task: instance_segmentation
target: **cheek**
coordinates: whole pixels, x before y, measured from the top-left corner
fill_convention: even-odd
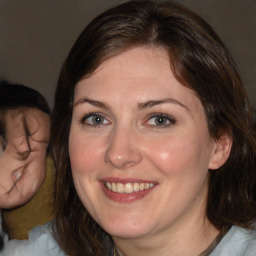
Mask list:
[[[157,169],[161,171],[164,175],[169,176],[180,174],[185,175],[183,174],[193,175],[193,173],[200,171],[206,172],[208,169],[208,163],[209,159],[208,148],[204,146],[205,142],[203,143],[197,140],[193,139],[179,137],[171,138],[172,137],[162,140],[158,140],[157,142],[151,143],[146,147],[146,153],[147,157],[153,164]]]
[[[165,172],[165,174],[169,174],[177,172],[181,166],[186,164],[187,160],[189,161],[190,160],[184,158],[184,154],[188,156],[188,153],[189,149],[185,147],[184,146],[183,144],[176,142],[172,142],[168,145],[153,145],[155,146],[150,149],[152,150],[148,150],[148,154],[150,159],[154,164],[156,166],[163,172]]]
[[[69,142],[69,153],[71,165],[71,167],[73,175],[76,174],[82,175],[87,174],[94,171],[95,167],[99,161],[99,156],[100,152],[96,150],[99,148],[96,144],[97,140],[90,138],[79,136],[79,134],[74,135],[74,137],[71,133],[70,137]]]

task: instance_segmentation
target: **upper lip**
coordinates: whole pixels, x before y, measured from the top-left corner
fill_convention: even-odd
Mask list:
[[[98,181],[102,182],[106,182],[121,183],[125,184],[126,183],[152,183],[156,184],[157,182],[152,180],[148,180],[135,178],[127,178],[111,177],[105,177],[107,178],[103,178]]]

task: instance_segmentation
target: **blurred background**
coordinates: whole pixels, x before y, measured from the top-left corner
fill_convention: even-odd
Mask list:
[[[74,42],[80,33],[90,20],[103,11],[119,3],[126,2],[122,0],[0,0],[0,78],[15,83],[21,83],[40,91],[47,99],[52,107],[55,88],[61,66]],[[256,0],[177,0],[200,15],[211,24],[226,44],[235,60],[247,91],[254,107],[256,107]]]

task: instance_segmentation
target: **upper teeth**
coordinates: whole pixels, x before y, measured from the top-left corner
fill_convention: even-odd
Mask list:
[[[105,185],[108,189],[114,192],[121,193],[129,193],[141,191],[147,189],[151,188],[155,185],[152,183],[126,183],[124,184],[122,183],[106,182]]]

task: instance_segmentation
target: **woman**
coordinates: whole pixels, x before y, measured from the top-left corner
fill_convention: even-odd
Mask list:
[[[251,108],[232,59],[221,41],[210,26],[198,16],[181,6],[170,2],[156,3],[152,1],[132,1],[107,11],[92,21],[82,33],[73,47],[63,67],[56,92],[52,131],[53,154],[57,167],[56,198],[57,217],[55,226],[56,238],[67,255],[229,255],[255,255],[256,249],[253,233],[256,214],[256,176],[255,161],[256,145]]]

